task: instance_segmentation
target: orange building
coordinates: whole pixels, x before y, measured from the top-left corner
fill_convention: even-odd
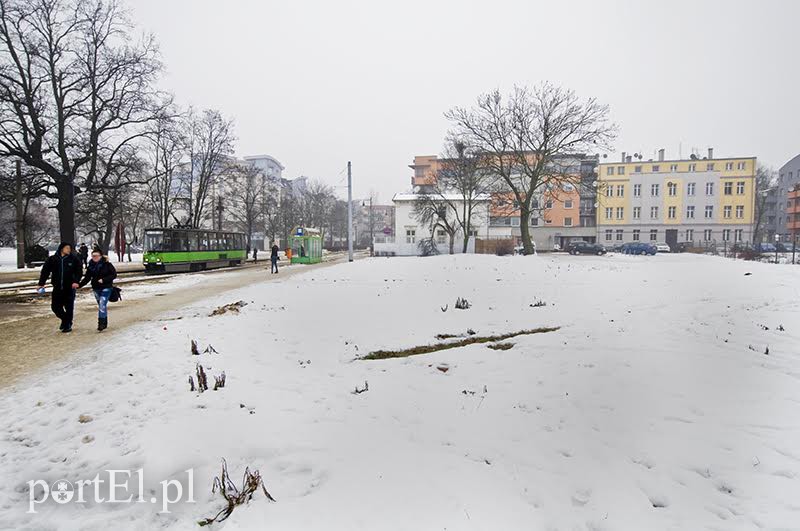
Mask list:
[[[786,224],[787,232],[791,235],[792,239],[796,239],[800,233],[800,185],[796,185],[793,189],[788,192],[787,200],[786,219]]]

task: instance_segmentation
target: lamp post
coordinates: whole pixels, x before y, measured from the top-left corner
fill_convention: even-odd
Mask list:
[[[777,244],[779,243],[780,237],[778,234],[775,234],[774,239],[775,237],[775,262],[777,265],[778,261],[778,251]]]

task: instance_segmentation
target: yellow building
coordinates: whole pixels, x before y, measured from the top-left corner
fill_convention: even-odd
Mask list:
[[[660,150],[657,160],[644,161],[624,154],[620,162],[604,162],[599,165],[597,188],[598,192],[597,218],[598,242],[609,246],[634,241],[666,243],[673,247],[685,242],[693,246],[714,246],[719,247],[751,242],[754,218],[756,157],[713,158],[713,150],[709,149],[708,156],[677,160],[664,160],[664,150]]]

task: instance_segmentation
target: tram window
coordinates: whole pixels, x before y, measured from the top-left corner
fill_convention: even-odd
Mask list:
[[[205,251],[209,250],[209,248],[208,233],[204,232],[200,232],[199,234],[198,232],[199,242],[199,246],[198,250]]]
[[[199,233],[195,232],[187,232],[188,238],[189,251],[195,251],[199,250]]]
[[[164,231],[163,238],[158,250],[163,251],[171,251],[172,249],[171,244],[172,246],[172,234],[168,231]]]
[[[149,231],[145,233],[145,249],[148,251],[159,251],[163,240],[163,231]]]

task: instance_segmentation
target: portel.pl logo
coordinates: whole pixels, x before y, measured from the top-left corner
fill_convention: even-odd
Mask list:
[[[182,501],[191,503],[195,502],[193,495],[193,469],[187,469],[185,482],[178,479],[160,481],[160,496],[153,495],[145,497],[143,468],[134,471],[126,470],[107,470],[90,479],[71,482],[63,478],[49,484],[43,480],[28,480],[29,492],[29,513],[36,513],[36,506],[51,500],[57,504],[78,503],[142,503],[161,504],[161,513],[169,513],[169,506]],[[186,496],[184,500],[184,483]],[[134,491],[131,487],[135,487],[136,497]]]

